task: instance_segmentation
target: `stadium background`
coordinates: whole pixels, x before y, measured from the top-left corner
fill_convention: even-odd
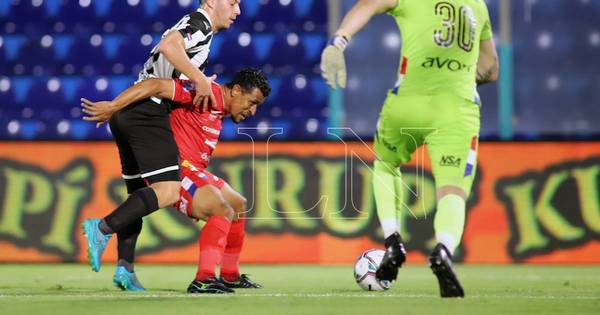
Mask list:
[[[218,34],[212,42],[209,73],[216,73],[222,83],[241,67],[256,66],[268,74],[274,91],[255,117],[244,122],[242,130],[227,121],[211,168],[247,196],[250,202],[247,244],[242,258],[245,263],[349,263],[363,250],[381,244],[367,168],[373,157],[369,144],[385,91],[393,85],[401,39],[391,18],[379,17],[354,39],[347,53],[349,65],[348,89],[342,93],[328,91],[318,71],[319,55],[333,23],[355,1],[287,0],[242,0],[242,14],[231,29]],[[39,262],[86,261],[79,225],[83,218],[107,214],[124,196],[116,153],[108,130],[80,120],[79,96],[96,100],[112,98],[136,79],[137,72],[163,31],[196,6],[196,0],[0,0],[0,243],[0,262]],[[482,87],[482,127],[478,177],[468,212],[464,243],[459,255],[467,263],[600,263],[600,145],[595,141],[600,131],[600,70],[597,57],[600,53],[600,0],[511,1],[489,0],[488,5],[499,45],[502,77],[499,83]],[[197,253],[196,238],[202,229],[169,209],[148,216],[139,246],[141,262],[196,262]],[[415,217],[405,216],[410,262],[421,262],[432,245],[433,195],[428,167],[418,173],[417,161],[429,162],[422,151],[411,166],[404,168],[407,182],[421,191],[417,196],[405,195]],[[115,246],[111,245],[106,258],[115,261]]]

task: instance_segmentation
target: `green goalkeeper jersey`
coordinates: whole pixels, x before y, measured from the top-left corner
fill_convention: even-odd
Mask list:
[[[396,20],[402,35],[402,48],[398,80],[394,92],[400,95],[424,95],[453,94],[472,100],[478,99],[476,92],[476,74],[480,45],[480,41],[493,38],[488,11],[484,0],[398,0],[396,7],[388,12]]]

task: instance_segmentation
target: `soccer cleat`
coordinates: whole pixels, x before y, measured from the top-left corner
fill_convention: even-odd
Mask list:
[[[124,291],[146,291],[146,290],[139,281],[135,273],[127,271],[124,266],[117,266],[115,274],[113,278],[113,283],[119,288]]]
[[[238,279],[238,280],[234,282],[230,282],[226,280],[222,277],[220,277],[219,281],[229,288],[262,288],[262,285],[259,284],[253,281],[245,274],[241,274]]]
[[[464,291],[453,270],[452,265],[452,256],[446,247],[442,244],[438,243],[429,258],[429,263],[430,267],[437,278],[439,283],[441,297],[464,297]]]
[[[398,270],[406,260],[406,252],[400,236],[398,232],[397,232],[386,238],[385,243],[386,249],[385,254],[379,266],[376,271],[376,276],[377,280],[395,281],[397,277]]]
[[[215,278],[210,278],[203,281],[195,280],[189,285],[187,289],[187,293],[194,294],[223,294],[232,293],[236,292],[233,289],[229,288]]]
[[[108,234],[106,235],[101,232],[98,226],[100,222],[100,219],[85,219],[82,226],[84,235],[87,240],[87,248],[88,260],[91,267],[93,271],[98,272],[101,266],[101,257],[112,234]]]

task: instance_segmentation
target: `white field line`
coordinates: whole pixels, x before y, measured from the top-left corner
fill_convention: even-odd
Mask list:
[[[228,295],[208,295],[202,294],[194,295],[179,293],[151,294],[144,293],[138,294],[125,293],[121,294],[100,294],[94,293],[90,294],[83,293],[79,294],[18,294],[13,295],[9,294],[0,294],[0,299],[11,300],[20,300],[25,299],[30,303],[34,299],[38,298],[57,300],[55,299],[108,300],[115,300],[157,299],[155,298],[166,299],[223,298],[283,298],[350,298],[369,299],[408,298],[436,299],[440,296],[431,294],[391,294],[385,293],[381,294],[375,293],[291,293],[263,293],[251,294],[239,293]],[[468,295],[466,299],[508,299],[541,300],[600,300],[600,296],[572,296],[568,297],[553,295],[507,295],[477,294],[475,295]]]

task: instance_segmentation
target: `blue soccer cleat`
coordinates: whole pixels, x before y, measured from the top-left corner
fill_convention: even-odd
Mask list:
[[[115,274],[113,278],[113,283],[119,288],[124,291],[135,291],[137,292],[142,291],[146,291],[146,290],[139,281],[136,276],[135,272],[128,272],[124,266],[117,266]]]
[[[99,227],[100,219],[87,219],[83,221],[82,229],[83,227],[83,232],[87,240],[87,248],[88,260],[91,267],[93,271],[98,272],[101,266],[101,257],[112,234],[105,235],[100,231]]]

